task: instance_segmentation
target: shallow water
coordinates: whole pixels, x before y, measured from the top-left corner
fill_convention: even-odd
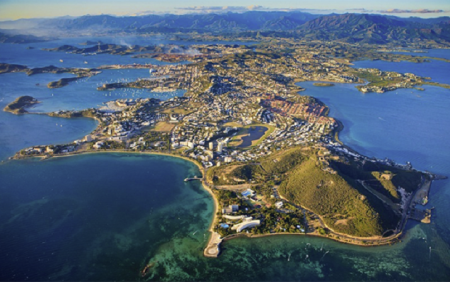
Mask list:
[[[140,271],[153,256],[158,248],[180,238],[199,248],[203,247],[205,241],[203,235],[209,224],[212,212],[212,200],[197,182],[183,182],[184,177],[198,175],[198,168],[189,162],[169,157],[120,154],[94,154],[44,161],[29,160],[13,162],[0,166],[1,232],[0,246],[1,250],[0,280],[112,280],[116,279],[137,280]],[[196,236],[191,235],[197,230]]]

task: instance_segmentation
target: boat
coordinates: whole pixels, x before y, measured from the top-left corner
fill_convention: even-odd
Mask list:
[[[62,64],[63,60],[62,59],[59,60]]]

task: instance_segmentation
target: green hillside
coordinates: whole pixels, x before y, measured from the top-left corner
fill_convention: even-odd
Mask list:
[[[310,209],[324,218],[325,223],[336,231],[358,236],[365,237],[382,234],[385,227],[382,223],[379,213],[371,206],[365,195],[359,193],[359,191],[351,186],[345,179],[338,174],[334,174],[323,171],[316,163],[316,161],[312,155],[308,160],[293,169],[289,176],[281,185],[279,190],[288,200],[306,207]]]
[[[421,181],[423,174],[415,171],[409,171],[379,163],[355,161],[333,155],[326,152],[311,148],[298,147],[282,152],[275,153],[254,163],[246,164],[237,163],[213,168],[208,171],[208,180],[215,185],[260,184],[279,185],[279,194],[294,204],[302,206],[321,216],[326,224],[335,231],[361,237],[367,237],[381,235],[387,230],[395,228],[400,218],[399,204],[402,197],[397,190],[399,186],[410,192],[416,190]]]

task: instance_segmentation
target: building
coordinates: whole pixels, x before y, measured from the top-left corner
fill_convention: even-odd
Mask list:
[[[222,213],[225,214],[229,214],[235,212],[237,212],[239,210],[239,206],[237,205],[229,205],[229,206],[223,209],[222,208]]]
[[[220,142],[218,142],[217,151],[219,154],[222,153],[223,147],[223,142],[218,141]]]
[[[234,225],[232,228],[232,230],[236,230],[237,233],[241,232],[243,229],[250,228],[260,225],[260,220],[252,220],[252,217],[246,217],[248,218],[244,218],[243,222],[239,224]]]
[[[283,205],[283,202],[281,201],[279,201],[275,203],[276,208],[280,209]]]
[[[97,141],[99,142],[96,142],[93,146],[94,149],[99,149],[105,144],[101,141]]]

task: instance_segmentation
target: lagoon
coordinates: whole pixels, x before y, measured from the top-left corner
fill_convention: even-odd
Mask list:
[[[251,146],[253,141],[260,139],[265,133],[268,129],[267,127],[261,126],[252,126],[247,129],[247,135],[246,135],[241,138],[242,139],[242,143],[237,147],[243,148]]]

